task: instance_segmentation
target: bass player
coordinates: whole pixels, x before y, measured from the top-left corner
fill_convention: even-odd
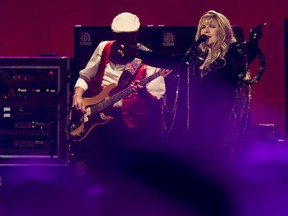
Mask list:
[[[148,49],[137,41],[137,36],[140,26],[139,18],[133,14],[128,12],[124,12],[119,14],[113,19],[111,27],[115,40],[109,41],[102,41],[95,50],[85,68],[79,72],[79,77],[75,84],[72,104],[72,108],[79,118],[79,122],[70,124],[70,134],[73,140],[77,142],[84,142],[88,143],[88,164],[92,165],[93,169],[98,168],[102,170],[96,174],[104,173],[111,168],[120,168],[125,150],[128,146],[133,148],[144,147],[158,142],[160,137],[160,111],[161,99],[166,90],[164,76],[168,70],[152,67],[142,63],[134,49],[126,49],[123,47],[135,46]],[[84,96],[89,93],[92,96],[88,99]],[[140,81],[149,78],[148,83]],[[90,117],[96,113],[95,118]],[[70,116],[70,121],[74,119]],[[164,71],[164,74],[159,73]]]

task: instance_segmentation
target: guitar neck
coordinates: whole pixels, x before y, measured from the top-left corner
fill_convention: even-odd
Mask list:
[[[124,89],[113,95],[108,99],[101,102],[101,106],[100,104],[98,105],[102,107],[101,108],[100,110],[104,110],[103,109],[110,106],[127,96],[133,92],[133,87],[129,86],[128,88]],[[157,72],[141,80],[140,80],[139,84],[144,86],[156,78],[160,75],[160,72]]]
[[[144,86],[156,78],[160,75],[160,71],[158,71],[158,72],[153,74],[148,77],[141,80],[140,80],[139,84],[143,86]]]

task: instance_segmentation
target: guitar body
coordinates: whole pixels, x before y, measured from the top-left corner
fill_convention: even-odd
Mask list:
[[[105,115],[105,111],[109,109],[109,107],[104,109],[99,108],[97,105],[103,103],[111,97],[116,90],[116,84],[111,84],[104,89],[96,96],[89,98],[83,98],[83,103],[86,109],[86,113],[84,113],[80,110],[76,110],[73,106],[69,114],[69,134],[71,139],[76,142],[81,142],[97,125],[102,125],[113,119],[113,117]]]
[[[113,117],[104,114],[113,106],[113,104],[128,96],[134,92],[133,87],[129,86],[125,88],[118,87],[116,83],[113,83],[104,88],[99,94],[94,97],[88,98],[83,98],[83,102],[86,109],[85,113],[81,112],[74,107],[73,106],[69,114],[69,118],[68,129],[70,137],[73,141],[77,142],[81,142],[92,130],[92,129],[98,125],[102,125],[113,119]],[[147,112],[146,107],[144,103],[141,98],[128,97],[126,109],[123,114],[124,120],[128,127],[132,128],[142,124],[140,122],[144,122]],[[148,83],[159,76],[166,76],[172,72],[172,70],[163,69],[158,72],[151,75],[139,81],[139,85],[145,86]],[[136,107],[129,101],[130,99],[137,100],[138,104]],[[132,114],[138,117],[132,117],[131,113]]]

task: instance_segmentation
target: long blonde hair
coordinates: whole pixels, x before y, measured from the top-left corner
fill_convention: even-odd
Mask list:
[[[218,25],[220,30],[220,32],[219,37],[216,43],[211,47],[206,46],[204,43],[200,44],[199,49],[204,53],[210,50],[210,54],[208,59],[204,62],[203,67],[205,69],[209,69],[209,66],[218,58],[224,61],[224,64],[226,64],[224,57],[226,53],[227,53],[230,45],[234,42],[236,42],[236,39],[231,25],[230,22],[224,15],[213,10],[208,10],[210,11],[205,12],[199,21],[196,34],[195,37],[196,42],[200,36],[201,32],[201,26],[205,23],[214,23]]]

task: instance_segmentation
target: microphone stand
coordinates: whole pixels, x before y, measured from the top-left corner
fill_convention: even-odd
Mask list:
[[[196,63],[196,55],[199,45],[204,42],[208,39],[208,35],[202,34],[187,51],[185,55],[185,56],[188,60],[187,62],[185,58],[187,69],[187,120],[186,124],[187,132],[187,143],[191,142],[190,141],[190,123],[191,119],[190,114],[191,114],[190,105],[191,107],[190,100],[190,74],[192,74],[192,84],[193,88],[192,95],[193,102],[192,106],[193,110],[193,117],[195,117],[196,113],[196,108],[195,110],[196,104],[197,93],[196,91],[198,87],[198,77]]]
[[[190,61],[187,61],[186,64],[187,69],[187,73],[186,94],[187,94],[186,97],[186,113],[187,117],[186,122],[186,134],[187,144],[189,144],[190,140],[190,133],[189,135],[190,127]]]
[[[187,87],[186,92],[187,90],[187,99],[186,97],[187,105],[186,110],[187,114],[186,127],[186,132],[187,144],[189,144],[190,143],[191,125],[190,123],[191,121],[197,113],[195,113],[196,110],[195,105],[196,107],[197,90],[196,92],[198,85],[198,78],[196,62],[195,60],[196,54],[195,50],[194,50],[190,58],[186,61],[187,71]],[[191,113],[192,115],[193,118],[191,118]],[[193,88],[190,87],[192,86]],[[192,92],[191,90],[192,88]],[[191,92],[191,96],[190,94]]]

